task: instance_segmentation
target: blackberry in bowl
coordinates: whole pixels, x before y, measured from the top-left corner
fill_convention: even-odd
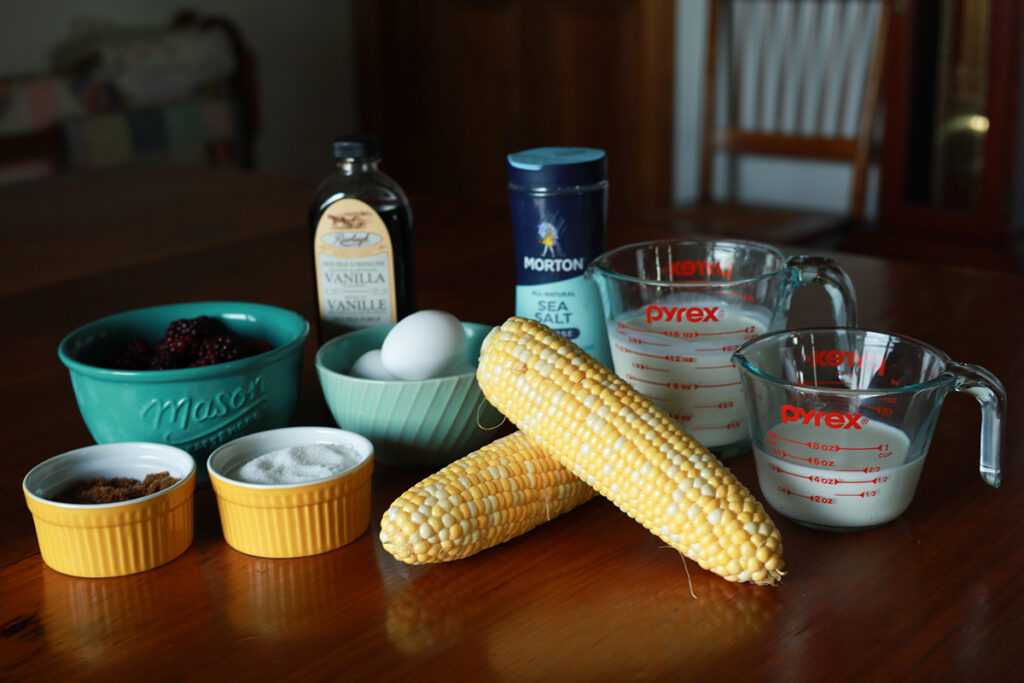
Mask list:
[[[200,475],[205,478],[205,458],[214,448],[238,436],[288,425],[297,402],[301,375],[302,349],[310,331],[307,320],[292,311],[259,303],[210,301],[164,305],[123,312],[88,323],[67,335],[59,345],[58,356],[68,369],[82,418],[97,443],[140,441],[168,444],[183,449],[197,458]]]

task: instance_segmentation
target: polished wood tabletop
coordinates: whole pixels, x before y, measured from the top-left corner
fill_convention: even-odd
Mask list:
[[[977,476],[980,409],[972,397],[954,392],[946,398],[915,500],[902,517],[873,531],[833,533],[804,528],[769,510],[782,535],[788,573],[777,588],[730,583],[688,562],[601,497],[520,537],[467,559],[434,566],[405,566],[383,551],[378,538],[380,516],[395,497],[430,471],[375,467],[370,529],[350,545],[318,556],[282,561],[243,556],[223,542],[213,490],[201,482],[195,494],[195,540],[185,554],[157,569],[126,577],[88,580],[59,574],[43,564],[20,484],[28,469],[55,454],[92,443],[55,350],[63,335],[94,318],[141,306],[200,299],[249,300],[286,307],[313,318],[312,277],[304,215],[314,185],[229,170],[189,170],[155,167],[54,179],[0,188],[0,421],[0,679],[41,680],[113,676],[130,679],[497,680],[583,681],[654,680],[1001,680],[1019,677],[1024,631],[1024,488],[1022,482],[1024,359],[1024,279],[1008,274],[836,254],[858,291],[861,326],[918,337],[960,361],[982,364],[1002,380],[1009,395],[1002,488],[991,489]],[[508,213],[414,196],[419,306],[447,310],[465,320],[497,324],[513,313],[515,276]],[[305,347],[301,397],[292,423],[333,425],[314,374],[312,338]],[[827,322],[822,294],[806,287],[796,294],[791,325]],[[617,223],[610,226],[608,246],[668,235],[658,225]],[[746,452],[726,464],[760,498],[752,456]]]

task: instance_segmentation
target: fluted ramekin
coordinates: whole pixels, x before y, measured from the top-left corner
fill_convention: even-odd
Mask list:
[[[301,557],[323,553],[343,546],[359,537],[369,527],[373,446],[365,437],[345,430],[322,427],[292,427],[264,431],[242,437],[221,446],[210,455],[208,467],[219,510],[223,534],[227,543],[240,552],[258,557],[275,558]],[[351,469],[327,478],[304,483],[286,484],[260,484],[241,481],[235,473],[241,465],[263,454],[281,449],[313,444],[344,444],[358,452],[359,463]]]
[[[53,569],[68,575],[93,578],[121,576],[149,570],[174,560],[189,547],[193,538],[193,495],[196,471],[195,460],[187,452],[172,446],[142,442],[122,442],[90,446],[63,453],[38,464],[23,479],[23,491],[34,522],[42,560]],[[179,479],[177,483],[159,492],[132,500],[100,504],[72,504],[52,500],[75,482],[98,477],[110,478],[125,477],[143,480],[146,475],[164,471]]]

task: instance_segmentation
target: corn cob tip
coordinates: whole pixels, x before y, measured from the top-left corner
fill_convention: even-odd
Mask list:
[[[396,559],[409,564],[427,564],[461,559],[514,538],[592,498],[596,492],[520,432],[513,432],[452,463],[421,481],[396,499],[382,517],[380,537],[383,547]]]

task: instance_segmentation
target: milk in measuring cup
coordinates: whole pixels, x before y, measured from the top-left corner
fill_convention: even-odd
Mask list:
[[[865,527],[883,524],[902,514],[912,499],[924,462],[923,452],[910,452],[908,437],[900,429],[875,421],[860,423],[860,429],[832,429],[795,422],[776,425],[769,430],[765,440],[767,452],[755,446],[754,451],[758,478],[764,497],[772,507],[788,517],[813,525],[828,527]]]
[[[692,301],[687,299],[674,305],[671,300],[662,300],[655,310],[648,306],[622,314],[608,323],[611,352],[615,372],[652,401],[702,444],[709,448],[736,443],[747,437],[747,416],[743,402],[743,388],[730,356],[742,343],[767,331],[767,318],[740,316],[716,301]]]

